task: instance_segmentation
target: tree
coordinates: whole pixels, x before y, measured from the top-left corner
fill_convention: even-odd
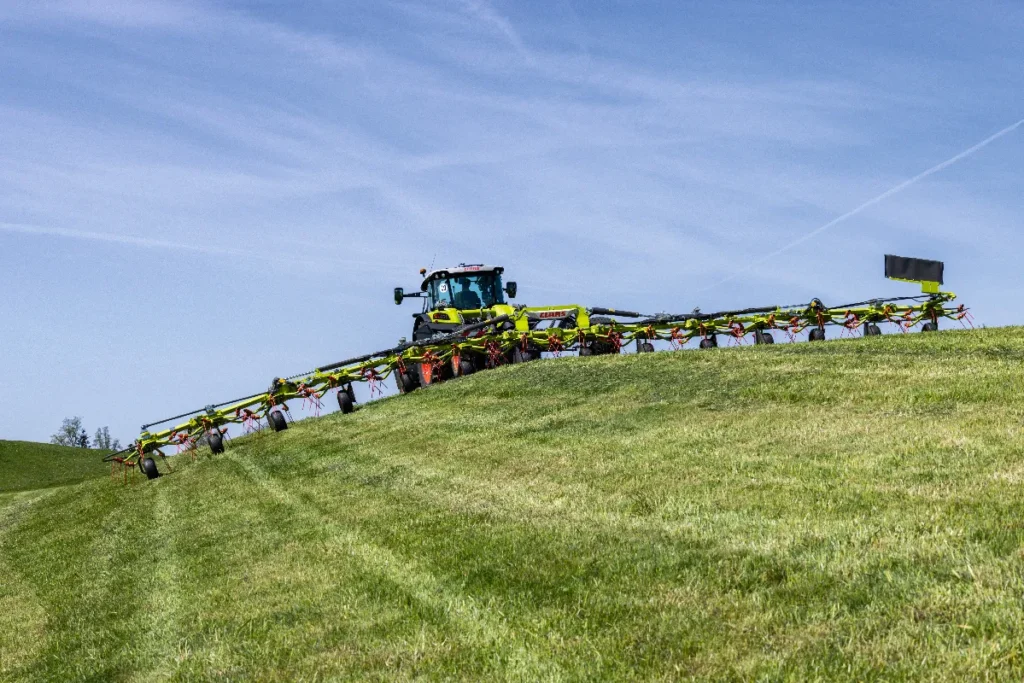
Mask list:
[[[119,440],[111,438],[108,427],[104,426],[96,430],[93,442],[93,447],[99,449],[117,451],[121,449]]]
[[[59,445],[83,448],[89,448],[89,438],[85,429],[82,425],[82,419],[78,416],[71,418],[65,418],[59,431],[52,435],[51,439],[51,443]]]

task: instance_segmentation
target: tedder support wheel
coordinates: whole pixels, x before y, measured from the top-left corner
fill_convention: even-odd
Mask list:
[[[279,411],[274,411],[268,414],[268,422],[275,432],[279,432],[288,428],[287,422],[283,414]],[[339,392],[339,397],[342,392]]]
[[[770,332],[761,330],[756,330],[754,336],[755,344],[774,344],[775,342],[774,338]]]
[[[704,349],[716,348],[718,346],[716,337],[713,334],[712,336],[706,337],[702,339],[699,344],[699,348]]]
[[[340,411],[344,414],[352,413],[354,409],[354,403],[351,396],[347,390],[337,391],[337,395]]]
[[[216,433],[210,433],[208,436],[208,440],[212,453],[217,454],[223,453],[225,449],[222,436]]]
[[[932,322],[928,322],[923,324],[921,330],[923,332],[932,332],[937,331],[938,328],[937,323]]]
[[[865,325],[864,332],[864,336],[879,336],[882,334],[881,330],[877,324],[870,323]]]
[[[643,342],[638,344],[637,349],[637,353],[652,353],[656,350],[652,343],[648,342]]]
[[[594,355],[592,349],[588,346],[582,343],[577,354],[582,357],[590,356]]]
[[[820,328],[815,328],[810,331],[809,336],[809,341],[824,341],[826,338],[824,329]]]
[[[141,471],[146,475],[147,479],[151,480],[159,477],[160,475],[154,460],[150,457],[146,457],[141,460],[140,467]]]

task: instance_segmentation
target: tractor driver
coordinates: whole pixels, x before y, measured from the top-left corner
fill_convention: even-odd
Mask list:
[[[454,304],[457,309],[464,310],[474,310],[482,307],[480,298],[477,293],[471,290],[469,279],[464,277],[456,280],[457,284],[461,287],[454,297]]]

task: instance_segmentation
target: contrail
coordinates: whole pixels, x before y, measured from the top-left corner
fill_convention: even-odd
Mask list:
[[[62,237],[72,239],[105,242],[166,251],[175,251],[224,256],[241,259],[252,259],[276,263],[287,262],[307,264],[314,263],[337,266],[342,265],[370,271],[389,270],[398,270],[396,266],[373,259],[364,261],[337,258],[316,253],[305,255],[282,253],[269,254],[250,249],[244,249],[197,243],[185,243],[127,235],[25,224],[0,222],[0,231],[4,232],[43,236]]]
[[[925,178],[941,171],[987,146],[991,143],[1024,125],[1023,118],[950,158],[936,165],[868,200],[853,209],[814,229],[804,235],[777,249],[766,256],[735,272],[718,282],[697,292],[704,292],[721,285],[773,259],[777,256],[809,240],[823,232],[915,184]]]

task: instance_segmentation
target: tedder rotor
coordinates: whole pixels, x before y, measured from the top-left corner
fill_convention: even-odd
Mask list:
[[[889,323],[904,333],[919,325],[924,332],[936,331],[941,317],[971,324],[968,309],[950,304],[956,296],[939,288],[943,281],[942,262],[886,255],[885,274],[890,279],[921,284],[920,295],[871,299],[830,308],[817,299],[802,305],[757,307],[708,313],[695,309],[691,313],[645,315],[637,312],[572,304],[536,307],[508,304],[518,292],[515,281],[502,285],[502,266],[466,265],[419,272],[423,278],[419,293],[407,294],[401,286],[393,291],[396,305],[408,298],[424,298],[422,310],[414,314],[411,342],[404,339],[395,347],[322,366],[301,374],[274,379],[266,391],[143,425],[141,434],[130,447],[106,456],[114,474],[119,465],[126,478],[129,468],[139,468],[150,480],[161,475],[155,460],[160,457],[169,470],[164,447],[194,454],[204,442],[213,454],[224,452],[229,424],[241,424],[247,433],[269,427],[276,431],[287,429],[292,414],[288,402],[298,400],[319,416],[323,398],[333,390],[341,413],[351,413],[356,405],[352,382],[367,382],[371,398],[381,394],[381,382],[393,376],[397,390],[402,394],[446,380],[502,365],[536,361],[544,352],[556,356],[574,351],[581,356],[616,354],[630,344],[639,353],[653,352],[657,341],[676,351],[695,339],[701,349],[718,347],[722,338],[739,345],[749,338],[756,344],[773,344],[779,331],[793,341],[806,330],[810,341],[825,341],[827,328],[839,329],[842,335],[880,336],[882,324]],[[180,421],[174,426],[151,432],[157,426]]]

